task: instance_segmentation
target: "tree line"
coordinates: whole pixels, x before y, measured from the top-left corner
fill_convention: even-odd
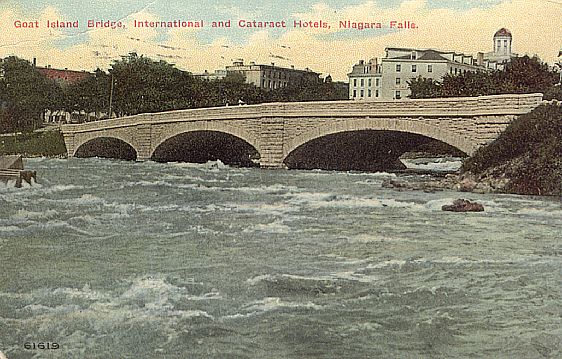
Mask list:
[[[46,78],[28,61],[12,56],[0,60],[0,132],[29,131],[41,126],[46,111],[81,112],[96,113],[98,117],[108,116],[110,112],[120,116],[142,113],[237,104],[241,101],[248,104],[271,102],[337,100],[348,98],[347,88],[331,81],[295,83],[269,92],[247,83],[242,75],[229,73],[226,78],[219,80],[203,80],[164,61],[157,61],[135,53],[131,53],[118,60],[114,61],[108,71],[98,69],[82,81],[65,85]],[[559,76],[536,57],[523,56],[512,59],[503,70],[490,72],[468,72],[456,75],[447,74],[441,81],[419,77],[410,80],[411,98],[474,96],[507,93],[524,93],[543,92],[546,99],[556,98],[562,101],[562,89],[557,83]]]
[[[135,53],[131,53],[113,62],[108,71],[98,69],[88,77],[78,82],[65,85],[45,77],[28,61],[12,56],[0,61],[0,132],[29,131],[41,126],[46,111],[55,111],[96,113],[98,117],[108,116],[110,111],[118,116],[132,115],[142,113],[195,108],[221,106],[237,104],[241,101],[248,104],[271,102],[329,100],[347,99],[347,89],[330,81],[311,82],[303,81],[278,89],[266,91],[246,82],[242,75],[230,74],[220,80],[206,80],[192,76],[192,74],[164,61],[157,61]]]
[[[450,97],[463,97],[515,93],[543,93],[546,100],[555,99],[562,100],[562,88],[558,85],[560,75],[552,70],[537,57],[522,56],[514,58],[507,64],[503,70],[474,72],[468,72],[455,75],[447,74],[440,82],[429,78],[417,77],[408,82],[411,92],[410,98],[416,99],[423,98]]]

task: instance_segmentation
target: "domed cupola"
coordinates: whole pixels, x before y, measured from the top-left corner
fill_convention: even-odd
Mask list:
[[[511,55],[512,39],[512,34],[507,28],[502,28],[495,32],[493,39],[494,43],[493,52],[497,55]]]

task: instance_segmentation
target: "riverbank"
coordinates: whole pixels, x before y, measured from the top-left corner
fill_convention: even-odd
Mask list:
[[[530,113],[519,117],[493,142],[477,151],[472,157],[465,160],[458,174],[449,174],[444,177],[430,176],[424,176],[417,178],[408,177],[388,180],[383,183],[384,187],[400,190],[421,190],[426,191],[453,190],[465,192],[486,193],[505,193],[527,195],[562,196],[562,106],[558,103],[543,104]]]
[[[20,133],[13,135],[8,135],[10,134],[0,136],[0,155],[18,154],[27,157],[66,157],[66,149],[61,131],[55,130],[51,130],[49,131],[26,133]]]
[[[470,158],[465,161],[461,169],[461,181],[470,186],[470,182],[483,183],[500,192],[517,194],[562,196],[562,107],[560,102],[554,102],[542,105],[531,112],[517,118],[495,141],[479,150]]]

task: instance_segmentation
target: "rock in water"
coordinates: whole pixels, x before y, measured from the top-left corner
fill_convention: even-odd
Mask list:
[[[462,199],[458,199],[454,201],[452,205],[443,205],[442,208],[443,211],[464,212],[480,212],[485,210],[482,204],[475,202],[471,202],[468,200]]]

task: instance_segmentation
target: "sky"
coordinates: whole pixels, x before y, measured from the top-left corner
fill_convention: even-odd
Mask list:
[[[131,52],[175,64],[178,68],[196,73],[224,68],[236,59],[296,68],[309,68],[325,76],[329,74],[336,80],[345,80],[353,65],[360,60],[384,56],[385,47],[431,48],[468,54],[492,51],[492,37],[497,30],[504,27],[513,34],[513,51],[521,55],[538,55],[542,60],[551,64],[555,63],[562,45],[562,0],[349,0],[345,1],[327,0],[223,0],[180,1],[176,0],[47,0],[0,0],[0,58],[13,55],[30,60],[37,58],[37,65],[90,71],[109,68],[112,62]],[[134,26],[134,21],[203,21],[202,28],[142,28]],[[239,26],[239,20],[285,22],[285,28],[251,28]],[[340,21],[380,23],[382,28],[361,30],[340,28]],[[122,27],[108,28],[88,28],[88,20],[121,22]],[[78,22],[78,28],[59,28],[47,27],[47,21]],[[326,28],[301,28],[292,26],[295,21],[326,23]],[[416,28],[390,29],[390,21],[408,24]],[[212,28],[212,21],[229,21],[230,27]]]

